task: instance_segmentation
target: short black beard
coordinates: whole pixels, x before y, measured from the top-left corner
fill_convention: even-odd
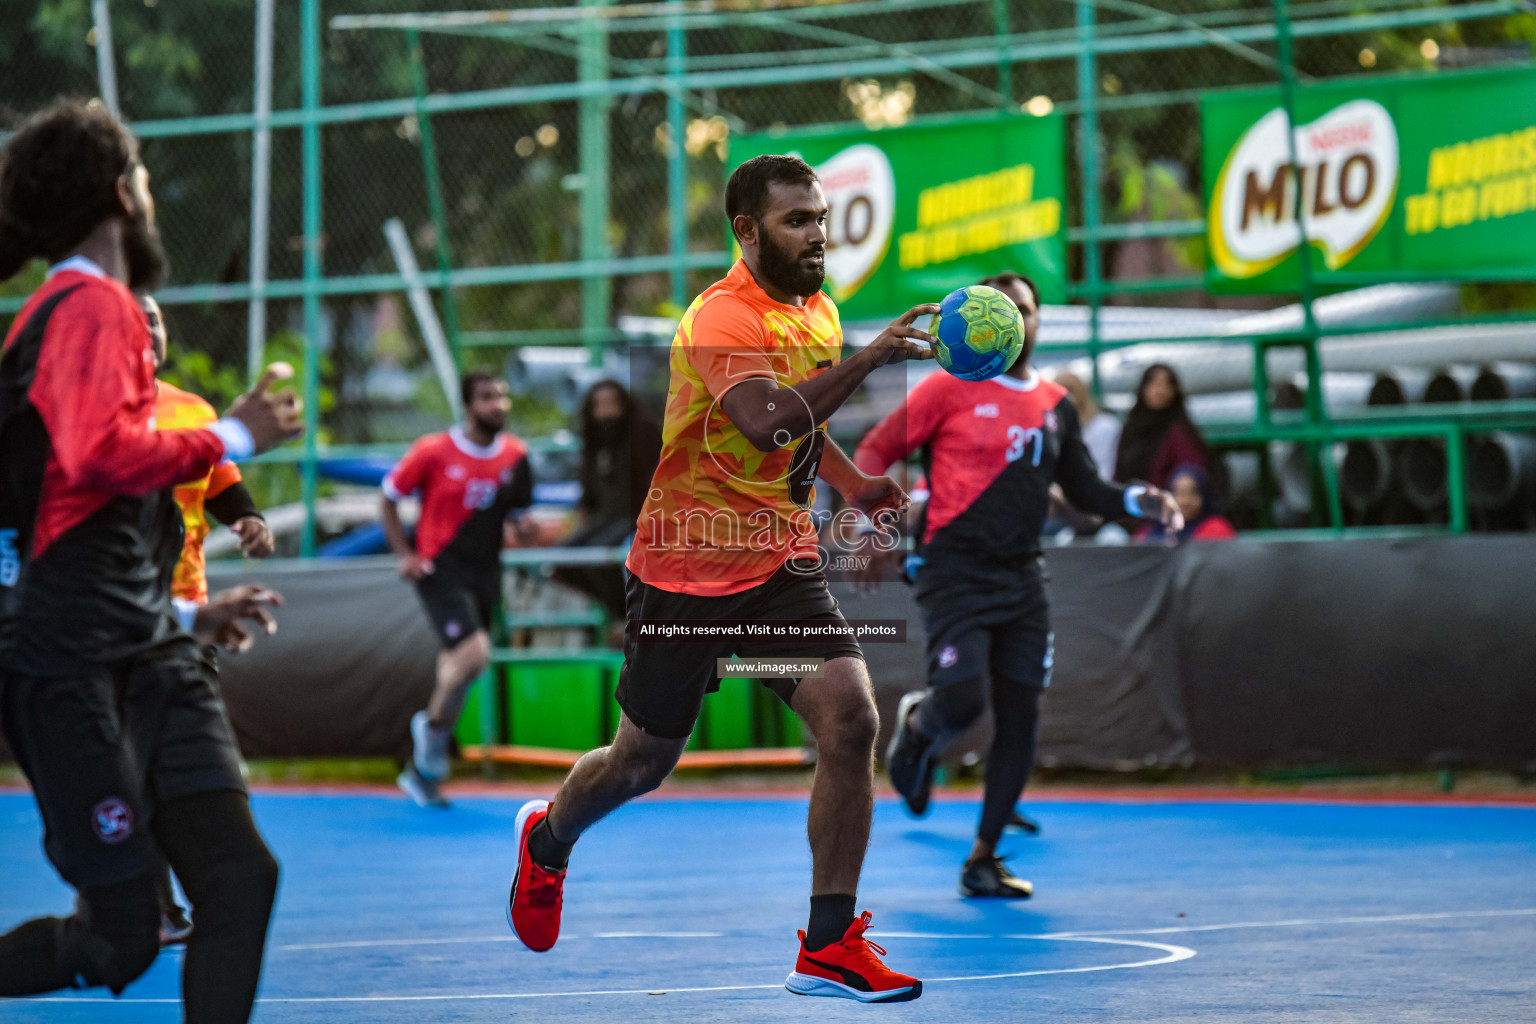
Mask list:
[[[493,424],[485,420],[471,414],[469,421],[471,428],[475,430],[489,435],[494,438],[502,430],[505,425],[505,418],[500,422]]]
[[[794,296],[809,296],[820,290],[825,278],[825,268],[806,270],[801,263],[798,255],[778,246],[759,225],[758,271],[768,283],[784,293]]]
[[[162,241],[156,228],[147,221],[142,212],[137,212],[129,217],[123,235],[123,239],[130,289],[152,291],[164,284],[168,268],[168,258]]]

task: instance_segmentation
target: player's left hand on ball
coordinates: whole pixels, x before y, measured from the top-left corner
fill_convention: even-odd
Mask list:
[[[276,624],[265,609],[282,606],[283,600],[281,595],[258,584],[243,584],[214,594],[207,603],[198,609],[193,625],[194,635],[201,641],[220,645],[232,653],[238,653],[249,648],[255,640],[253,634],[242,622],[252,622],[268,635],[276,633]]]
[[[247,516],[238,520],[230,527],[239,539],[243,555],[248,558],[266,558],[275,551],[275,539],[267,523],[260,516]]]

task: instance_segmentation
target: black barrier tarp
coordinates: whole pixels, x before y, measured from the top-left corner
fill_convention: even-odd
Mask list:
[[[221,655],[222,688],[242,749],[247,757],[406,756],[410,748],[408,725],[411,714],[425,706],[433,687],[438,644],[412,588],[400,580],[392,565],[373,559],[267,565],[234,563],[210,567],[211,591],[243,582],[262,582],[281,592],[285,605],[276,611],[277,635],[258,637],[252,649],[238,655]]]
[[[1114,770],[1187,763],[1190,758],[1166,616],[1172,551],[1158,548],[1075,548],[1051,550],[1047,559],[1055,642],[1053,679],[1044,696],[1037,759],[1042,765]],[[888,581],[873,595],[858,595],[849,586],[832,585],[846,618],[908,618],[908,644],[865,644],[864,650],[882,714],[881,750],[889,735],[897,702],[903,693],[926,686],[925,633],[909,587]],[[991,738],[990,716],[951,744],[945,760],[958,761],[970,753],[984,754]]]
[[[1446,765],[1519,768],[1536,761],[1536,588],[1529,582],[1536,541],[1521,534],[1384,541],[1246,542],[1166,548],[1080,548],[1052,550],[1047,556],[1057,653],[1054,677],[1042,707],[1041,764],[1114,770],[1200,762],[1231,765],[1317,764],[1399,767]],[[252,579],[275,585],[288,601],[278,614],[280,631],[243,655],[223,657],[223,688],[246,756],[403,756],[408,749],[407,722],[430,694],[437,645],[413,594],[384,559],[279,565],[214,564],[214,588]],[[924,683],[923,629],[908,587],[891,583],[867,598],[833,584],[849,619],[908,619],[907,643],[864,646],[887,731],[899,695]],[[956,743],[953,754],[986,749],[987,723]]]
[[[1536,540],[1524,534],[1391,540],[1195,545],[1180,551],[1174,584],[1179,669],[1192,744],[1202,761],[1232,764],[1319,763],[1376,766],[1456,765],[1518,768],[1536,759],[1536,587],[1532,583]]]

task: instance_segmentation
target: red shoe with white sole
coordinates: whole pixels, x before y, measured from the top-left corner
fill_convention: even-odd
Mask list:
[[[842,940],[813,952],[805,950],[806,931],[799,931],[801,947],[795,970],[786,979],[786,988],[796,994],[812,996],[829,996],[853,999],[862,1002],[896,1002],[914,1000],[922,994],[922,981],[890,970],[879,957],[887,952],[884,948],[864,937],[873,916],[867,911],[850,925]]]
[[[528,852],[528,837],[533,828],[547,817],[549,804],[542,799],[527,802],[520,810],[515,824],[518,846],[518,860],[507,903],[507,920],[513,931],[530,950],[541,952],[549,950],[557,941],[560,927],[565,871],[550,871],[535,863]]]

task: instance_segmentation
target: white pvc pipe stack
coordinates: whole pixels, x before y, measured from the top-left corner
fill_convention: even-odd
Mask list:
[[[1481,367],[1469,390],[1469,398],[1473,401],[1498,401],[1536,397],[1536,365],[1504,362],[1485,365]]]

